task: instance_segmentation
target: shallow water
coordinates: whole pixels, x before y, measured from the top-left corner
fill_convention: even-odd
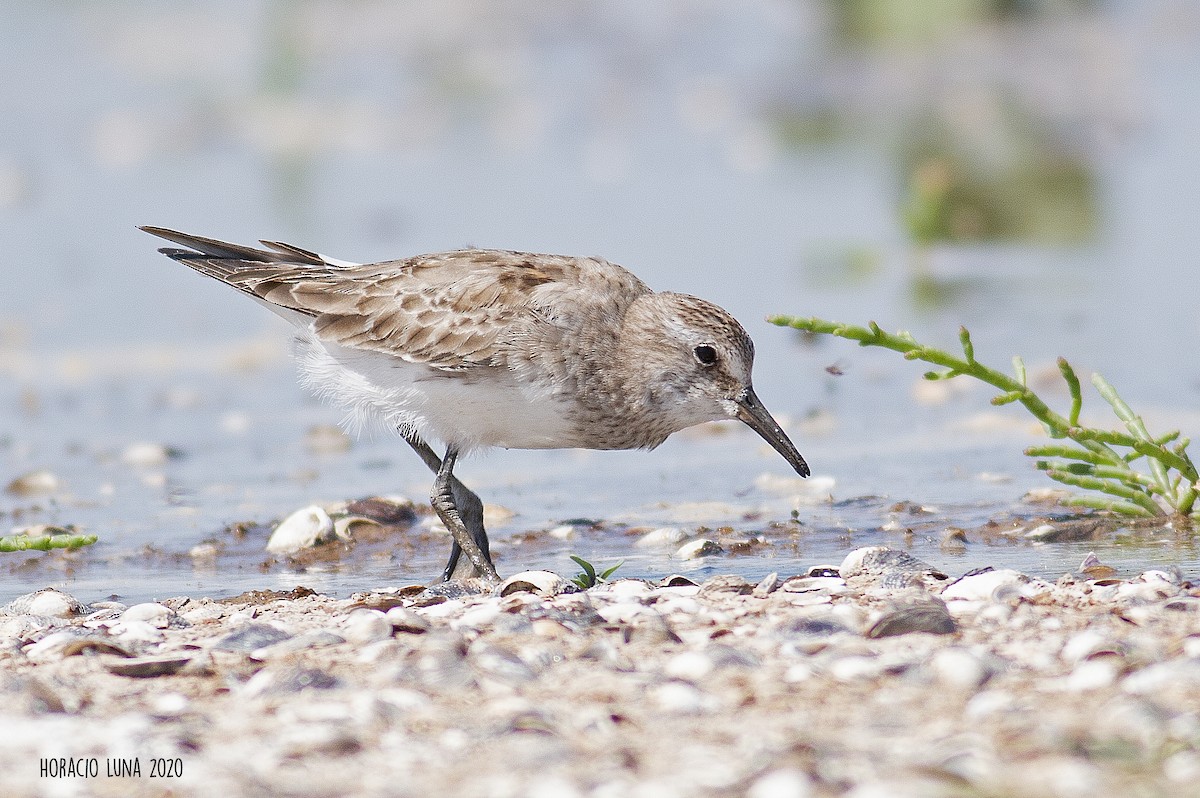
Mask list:
[[[431,480],[404,445],[380,435],[332,455],[309,451],[307,430],[340,419],[296,388],[287,356],[287,326],[233,293],[167,261],[135,224],[161,224],[234,240],[273,237],[362,261],[469,244],[602,255],[630,267],[654,287],[687,291],[720,302],[743,320],[757,342],[757,391],[790,432],[833,501],[795,503],[785,464],[748,431],[724,426],[678,435],[654,453],[499,452],[462,463],[459,474],[486,499],[516,514],[492,529],[502,572],[539,567],[574,573],[573,553],[633,576],[734,571],[750,576],[836,562],[855,545],[900,545],[950,572],[1000,564],[1051,577],[1076,568],[1089,550],[1123,572],[1175,565],[1194,577],[1199,563],[1190,539],[1167,530],[1040,545],[970,533],[988,520],[1044,514],[1021,496],[1047,483],[1019,453],[1038,435],[1018,408],[992,408],[982,386],[952,386],[945,395],[915,397],[920,366],[840,341],[810,342],[759,321],[768,313],[791,312],[901,328],[951,347],[960,322],[972,327],[980,360],[1001,365],[1020,351],[1039,382],[1057,354],[1105,375],[1156,429],[1200,430],[1200,367],[1193,356],[1200,333],[1192,276],[1200,201],[1200,162],[1192,138],[1200,108],[1198,27],[1190,4],[1163,2],[1132,12],[1119,3],[1045,20],[982,21],[932,44],[844,40],[820,3],[747,3],[721,14],[671,2],[649,17],[640,6],[516,11],[501,24],[479,25],[487,4],[227,3],[9,8],[0,48],[5,73],[40,76],[0,85],[0,212],[5,290],[0,296],[0,483],[37,468],[55,472],[65,487],[51,497],[0,496],[0,525],[74,523],[102,540],[83,552],[11,555],[0,562],[0,600],[54,583],[90,600],[114,593],[128,600],[185,593],[223,594],[300,583],[331,593],[432,578],[444,560],[445,541],[420,534],[301,573],[265,561],[258,547],[271,522],[304,505],[382,493],[424,498]],[[1022,165],[1069,161],[1083,173],[1045,207],[1078,208],[1084,219],[1033,229],[1018,216],[1003,241],[936,242],[920,249],[903,223],[909,165],[928,117],[976,164],[1013,150]],[[633,546],[638,531],[667,526],[720,528],[765,542],[694,564]],[[241,521],[262,525],[214,562],[196,562],[187,552]],[[131,467],[119,455],[139,440],[166,444],[182,454],[159,467]],[[936,508],[912,535],[884,530],[900,500]],[[537,533],[580,517],[604,523],[568,541]],[[1030,207],[1045,189],[1015,180],[970,190],[1020,191]],[[965,551],[942,549],[939,526],[969,529]],[[831,133],[796,140],[797,118],[805,130],[832,114]],[[1084,414],[1110,423],[1093,393]],[[1001,114],[1007,96],[1023,111],[1017,122]]]

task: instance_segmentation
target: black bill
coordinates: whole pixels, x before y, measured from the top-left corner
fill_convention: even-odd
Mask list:
[[[738,408],[737,417],[757,433],[785,458],[800,476],[807,477],[811,473],[808,465],[779,425],[751,389],[747,389],[744,395],[737,400]]]

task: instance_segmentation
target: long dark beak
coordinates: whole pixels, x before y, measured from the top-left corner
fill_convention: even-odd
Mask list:
[[[800,476],[805,477],[810,476],[810,469],[804,459],[781,428],[755,394],[752,389],[747,388],[744,394],[736,401],[738,405],[737,417],[755,431],[779,453],[784,457]]]

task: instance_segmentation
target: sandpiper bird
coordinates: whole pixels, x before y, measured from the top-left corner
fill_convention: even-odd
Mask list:
[[[301,382],[349,413],[352,421],[376,420],[397,431],[435,474],[431,504],[454,540],[443,579],[499,580],[489,552],[480,498],[452,475],[458,456],[481,447],[622,449],[655,448],[673,433],[699,423],[739,418],[767,441],[803,477],[810,468],[751,388],[753,343],[741,325],[724,309],[690,295],[653,291],[626,269],[601,259],[482,249],[467,249],[370,264],[344,262],[280,242],[261,241],[264,250],[149,226],[140,229],[188,248],[161,248],[160,253],[248,294],[295,325]],[[440,459],[428,442],[443,442],[446,454]]]

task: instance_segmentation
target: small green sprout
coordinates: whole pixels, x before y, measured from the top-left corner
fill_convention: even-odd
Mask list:
[[[570,580],[582,589],[588,589],[607,581],[612,574],[624,564],[624,560],[598,574],[591,563],[576,555],[571,555],[570,558],[584,570]]]

